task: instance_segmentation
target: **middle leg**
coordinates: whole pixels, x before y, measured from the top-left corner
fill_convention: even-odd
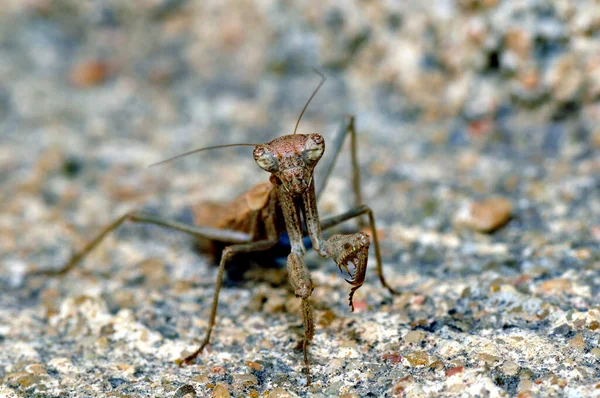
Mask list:
[[[355,116],[346,114],[338,132],[333,141],[333,147],[332,156],[329,158],[325,167],[325,172],[321,179],[321,182],[316,191],[317,202],[319,200],[327,185],[329,179],[346,138],[349,134],[350,138],[350,150],[352,173],[352,187],[354,194],[354,206],[357,207],[363,204],[362,194],[360,182],[360,168],[358,162],[357,135],[355,125]],[[358,218],[358,226],[360,230],[366,226],[362,218]]]
[[[245,253],[268,250],[277,244],[277,239],[266,239],[258,241],[244,244],[233,245],[226,247],[223,251],[219,265],[217,278],[215,284],[215,289],[211,307],[211,311],[208,328],[204,339],[200,346],[191,354],[184,358],[175,361],[180,365],[192,363],[208,344],[209,344],[212,331],[215,323],[217,311],[219,295],[221,288],[226,264],[236,253]]]
[[[360,184],[360,169],[358,164],[357,147],[357,141],[355,125],[355,117],[352,115],[346,115],[333,142],[333,149],[331,158],[328,161],[325,167],[325,172],[321,179],[321,183],[316,192],[317,198],[320,198],[327,185],[330,176],[332,172],[347,135],[350,134],[351,157],[352,173],[352,182],[355,198],[355,206],[362,204],[362,194]]]

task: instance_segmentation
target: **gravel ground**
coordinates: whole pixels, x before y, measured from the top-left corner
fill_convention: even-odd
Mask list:
[[[388,2],[325,0],[316,7],[299,2],[148,0],[142,1],[4,0],[0,16],[0,397],[267,396],[271,397],[456,396],[600,396],[600,6],[594,1],[548,1],[452,0]],[[154,226],[125,224],[103,242],[77,269],[61,278],[34,277],[33,271],[59,268],[106,224],[130,210],[139,209],[190,222],[189,207],[204,200],[228,201],[268,176],[253,163],[251,149],[244,147],[208,152],[160,167],[146,168],[149,164],[195,147],[240,142],[265,142],[292,131],[301,108],[318,81],[314,65],[330,77],[305,114],[298,132],[321,132],[330,143],[345,113],[356,115],[364,198],[375,212],[387,279],[403,294],[392,296],[378,282],[372,255],[366,283],[355,295],[356,312],[350,314],[347,302],[348,287],[332,262],[307,253],[315,286],[313,297],[317,330],[310,352],[313,380],[309,386],[302,370],[300,304],[286,283],[285,269],[253,270],[243,282],[229,275],[221,292],[217,322],[211,344],[194,365],[179,368],[174,361],[197,346],[206,330],[216,272],[213,255],[196,250],[193,238]],[[348,150],[346,146],[319,206],[322,216],[340,213],[353,206]]]

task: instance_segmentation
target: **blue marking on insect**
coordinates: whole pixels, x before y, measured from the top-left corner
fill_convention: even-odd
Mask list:
[[[291,251],[291,247],[289,237],[287,233],[282,233],[279,238],[279,240],[275,247],[272,249],[274,254],[273,261],[277,266],[282,267],[286,267],[287,257]],[[305,236],[303,239],[303,243],[306,249],[312,249],[312,243],[309,237]]]
[[[194,221],[195,222],[193,213],[190,207],[186,206],[176,215],[175,220],[179,222],[191,225],[194,225]],[[286,231],[280,235],[277,245],[274,247],[280,251],[285,249],[288,253],[291,248],[289,237]],[[306,249],[312,249],[312,243],[309,238],[310,237],[306,236],[303,238],[303,242]]]
[[[279,238],[279,240],[277,244],[277,247],[286,248],[291,248],[291,246],[289,236],[286,231],[286,233],[282,233]],[[303,239],[303,243],[306,249],[311,249],[312,247],[312,243],[309,236],[305,236]]]
[[[271,261],[271,266],[275,265],[277,267],[285,267],[288,256],[291,250],[290,240],[287,231],[281,234],[277,243],[273,248],[268,251],[268,257]],[[194,225],[194,218],[193,213],[190,207],[186,206],[176,216],[175,220],[179,222],[185,223],[190,225]],[[303,243],[306,249],[308,250],[312,248],[312,243],[309,237],[305,236],[303,239]],[[255,252],[253,255],[262,257],[266,252]],[[230,263],[229,268],[234,267]],[[262,258],[265,260],[266,256]]]

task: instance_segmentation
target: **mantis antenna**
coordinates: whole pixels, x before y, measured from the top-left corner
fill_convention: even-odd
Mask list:
[[[201,148],[197,149],[177,155],[173,157],[154,163],[147,167],[152,167],[164,164],[183,157],[193,154],[208,150],[238,146],[252,146],[254,147],[261,144],[255,144],[244,143],[240,144],[229,144],[206,147]],[[317,69],[315,67],[314,70],[321,78],[320,82],[309,98],[307,102],[303,108],[297,121],[296,125],[294,129],[293,135],[295,135],[300,122],[308,106],[321,87],[327,79],[325,75]]]
[[[302,110],[300,115],[297,121],[296,125],[294,129],[293,135],[295,135],[301,119],[311,101],[324,83],[327,79],[325,75],[317,69],[313,68],[314,71],[321,76],[321,80],[320,82],[310,97]]]
[[[151,167],[163,164],[189,155],[208,150],[215,149],[230,147],[239,146],[252,146],[254,147],[261,144],[251,144],[244,143],[240,144],[229,144],[206,147],[197,149],[177,155],[168,159],[157,162],[150,165],[147,167]]]

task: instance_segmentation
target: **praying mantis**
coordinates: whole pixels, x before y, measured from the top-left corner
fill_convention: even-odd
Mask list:
[[[296,296],[301,300],[301,309],[304,331],[302,345],[305,373],[310,384],[310,364],[308,356],[308,346],[315,333],[313,314],[310,298],[314,288],[309,270],[304,261],[306,249],[303,237],[307,234],[313,249],[323,258],[332,258],[340,270],[348,275],[347,281],[351,286],[348,299],[350,307],[354,311],[353,296],[365,281],[370,243],[372,237],[380,282],[393,294],[399,293],[389,285],[384,276],[379,242],[373,212],[362,200],[357,152],[357,138],[353,116],[346,116],[334,143],[334,154],[326,168],[326,173],[318,188],[315,187],[314,170],[325,151],[325,140],[321,134],[298,134],[297,130],[302,116],[313,98],[326,80],[325,76],[317,70],[322,79],[304,106],[292,134],[282,136],[264,144],[230,144],[202,148],[181,154],[153,165],[165,163],[201,151],[234,146],[252,146],[254,160],[260,168],[270,173],[269,181],[255,186],[241,196],[222,206],[205,225],[190,225],[136,211],[130,212],[113,221],[77,253],[61,269],[39,272],[48,275],[64,275],[74,268],[111,232],[125,222],[153,224],[187,233],[197,237],[225,244],[219,263],[208,327],[204,339],[198,348],[186,357],[176,361],[181,365],[193,363],[209,343],[215,324],[220,292],[227,263],[237,254],[266,251],[277,245],[281,236],[287,233],[291,250],[287,258],[288,278]],[[355,207],[345,213],[321,220],[318,215],[317,200],[324,188],[347,135],[350,135]],[[351,219],[367,215],[372,236],[362,232],[347,234],[336,234],[327,239],[323,238],[323,231]]]

